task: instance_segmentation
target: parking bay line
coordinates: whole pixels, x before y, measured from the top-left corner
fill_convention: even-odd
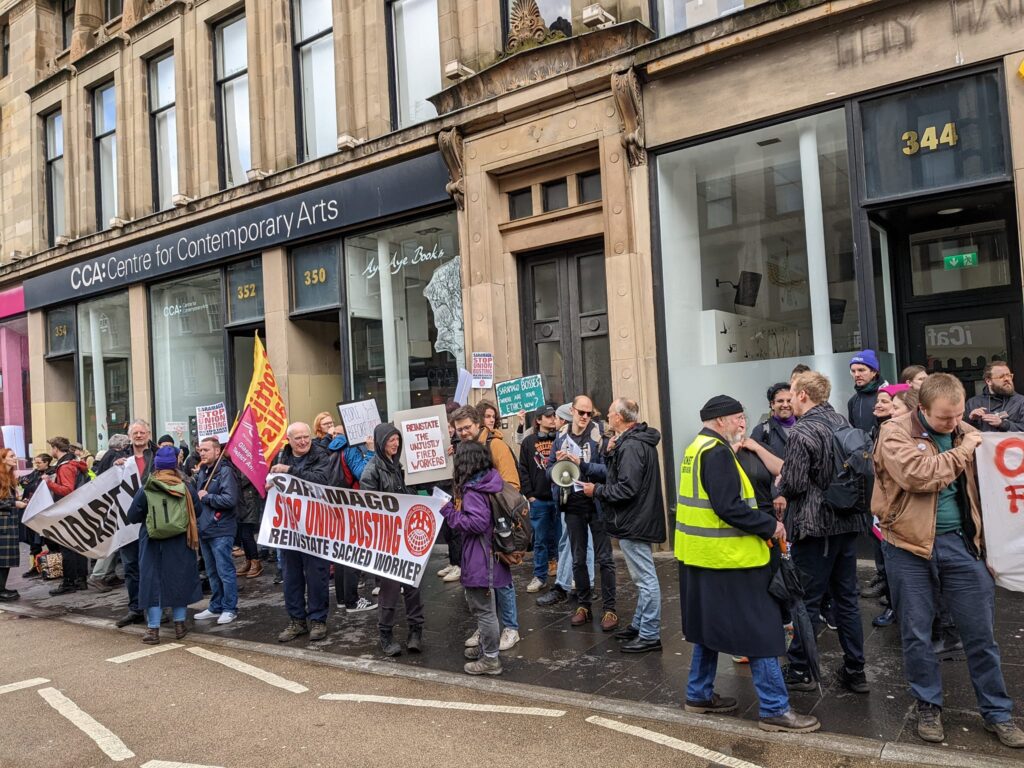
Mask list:
[[[598,716],[586,717],[586,722],[650,741],[680,751],[685,752],[701,759],[730,768],[762,768],[755,764],[719,753],[696,744],[684,741],[650,730]]]
[[[184,647],[181,643],[170,643],[165,645],[160,645],[106,659],[106,661],[118,664],[124,663],[173,649]]]
[[[35,678],[8,684],[0,685],[0,695],[28,688],[32,688],[51,681],[49,679],[41,678]]]
[[[470,703],[466,702],[453,702],[425,699],[414,699],[365,694],[343,694],[325,694],[319,697],[321,700],[338,701],[348,701],[360,703],[375,703],[417,707],[499,713],[519,715],[551,717],[560,717],[566,714],[563,710],[528,707]]]
[[[187,651],[201,657],[221,664],[235,670],[251,676],[268,684],[281,688],[290,692],[299,694],[307,692],[308,688],[300,684],[231,657],[216,653],[200,647],[187,647]]]
[[[81,709],[72,701],[54,688],[50,687],[38,690],[39,695],[59,713],[93,740],[102,751],[113,761],[121,761],[135,757],[134,753],[112,732]]]
[[[179,762],[173,761],[151,760],[142,765],[141,768],[221,768],[218,766],[213,766]]]

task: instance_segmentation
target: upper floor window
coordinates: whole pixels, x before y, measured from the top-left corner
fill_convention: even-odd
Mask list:
[[[757,0],[753,2],[742,0],[717,0],[717,2],[690,2],[686,0],[657,0],[658,12],[658,28],[661,36],[668,36],[715,20],[742,10],[747,7],[765,2],[765,0]]]
[[[8,24],[4,24],[0,30],[0,77],[6,77],[10,72],[10,28]]]
[[[247,181],[246,173],[251,167],[251,155],[248,76],[247,71],[247,26],[245,16],[239,16],[225,22],[215,28],[215,47],[217,107],[218,127],[221,146],[220,169],[222,187],[232,187]]]
[[[309,160],[335,152],[337,148],[337,128],[332,0],[293,0],[297,66],[300,84],[300,137],[299,154],[302,159]]]
[[[117,186],[116,113],[115,87],[112,83],[94,89],[93,96],[94,145],[94,156],[96,175],[97,213],[97,227],[101,230],[110,227],[110,220],[117,216],[118,207]]]
[[[54,244],[57,237],[65,236],[66,230],[65,205],[64,136],[62,114],[59,110],[44,117],[45,133],[46,186],[48,239],[50,245]]]
[[[66,49],[70,47],[71,38],[74,26],[75,8],[75,0],[61,0],[61,21],[62,49]]]
[[[567,37],[572,37],[572,9],[570,0],[536,0],[539,12],[544,25],[553,32],[561,32]],[[511,17],[514,11],[515,0],[504,0],[503,5],[505,17],[504,22],[504,31],[507,38],[512,25]]]
[[[153,168],[154,172],[154,210],[162,210],[172,207],[173,197],[178,191],[178,165],[176,127],[175,62],[173,52],[150,61],[149,68],[150,123]]]
[[[104,21],[108,22],[122,15],[123,9],[123,0],[104,0]]]
[[[390,5],[392,30],[393,74],[398,128],[427,120],[437,115],[436,109],[426,98],[442,90],[439,36],[438,0],[393,0]]]

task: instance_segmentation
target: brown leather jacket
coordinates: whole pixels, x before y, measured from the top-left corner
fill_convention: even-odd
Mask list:
[[[875,479],[871,505],[872,512],[879,520],[884,540],[916,555],[930,559],[935,539],[938,493],[963,473],[966,479],[961,492],[960,505],[963,512],[963,532],[978,557],[982,556],[983,549],[981,509],[973,453],[961,445],[963,435],[977,430],[965,422],[960,424],[953,436],[953,449],[943,453],[922,426],[917,411],[887,421],[881,427],[874,453]]]

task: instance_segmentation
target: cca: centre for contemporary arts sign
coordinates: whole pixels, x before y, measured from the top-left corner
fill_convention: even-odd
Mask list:
[[[160,278],[182,270],[250,253],[299,239],[445,201],[448,173],[439,153],[433,153],[238,212],[31,278],[24,283],[26,309],[36,309],[75,300],[129,284]]]

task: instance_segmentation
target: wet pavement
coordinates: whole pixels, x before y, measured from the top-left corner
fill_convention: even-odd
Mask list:
[[[657,568],[662,586],[663,613],[662,652],[635,655],[619,653],[617,640],[599,629],[600,612],[589,627],[570,627],[571,602],[540,608],[525,588],[533,573],[527,563],[515,570],[521,643],[502,655],[506,680],[616,699],[670,707],[681,705],[691,650],[681,633],[676,563],[669,552],[658,556]],[[831,678],[842,657],[836,633],[827,630],[818,638],[825,681],[823,693],[792,693],[792,706],[798,711],[818,715],[825,731],[923,747],[916,735],[913,701],[903,681],[898,625],[874,629],[870,621],[881,609],[876,600],[861,600],[870,695],[856,695],[843,689]],[[447,562],[443,547],[436,548],[422,586],[426,618],[423,654],[398,656],[391,663],[461,673],[463,641],[476,629],[458,583],[444,583],[433,574]],[[240,580],[239,618],[230,625],[219,626],[212,622],[195,622],[195,632],[277,645],[276,637],[287,621],[280,587],[271,583],[277,566],[268,562],[261,578]],[[1002,746],[983,729],[965,661],[944,662],[946,749],[1004,758],[1024,757]],[[996,632],[1010,695],[1017,701],[1017,723],[1024,725],[1020,701],[1024,693],[1024,595],[998,590]],[[53,583],[34,580],[26,582],[12,574],[10,587],[21,590],[22,602],[46,609],[71,612],[102,619],[117,619],[126,611],[127,597],[122,588],[104,594],[93,590],[57,597],[47,595]],[[337,610],[332,593],[328,638],[315,644],[302,637],[291,645],[360,658],[382,659],[377,647],[377,611],[353,614]],[[748,721],[757,721],[757,703],[747,666],[721,656],[716,691],[739,699],[738,717]],[[628,622],[637,596],[621,557],[617,555],[618,607],[622,627]],[[865,582],[873,572],[873,564],[861,560],[861,577]],[[404,619],[400,608],[396,636],[405,640]],[[369,584],[360,591],[369,597]]]

